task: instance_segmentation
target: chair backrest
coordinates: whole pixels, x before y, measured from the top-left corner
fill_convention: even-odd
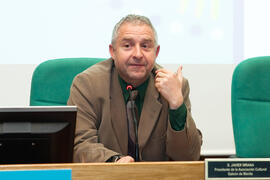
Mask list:
[[[236,151],[236,156],[249,158],[254,157],[270,157],[270,56],[251,58],[244,61],[239,64],[234,71],[232,81],[231,97],[232,117],[234,136]]]
[[[105,59],[101,58],[66,58],[62,59],[55,59],[46,61],[37,66],[34,72],[32,77],[30,99],[30,106],[57,106],[66,105],[70,92],[70,87],[74,77],[79,73],[83,71],[89,67]]]

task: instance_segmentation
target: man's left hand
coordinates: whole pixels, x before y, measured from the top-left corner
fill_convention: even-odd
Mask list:
[[[168,70],[164,69],[158,69],[156,72],[155,82],[155,86],[157,89],[166,100],[168,101],[170,109],[176,109],[182,105],[183,104],[182,85],[183,78],[182,75],[182,65],[178,68],[177,73],[174,73]]]

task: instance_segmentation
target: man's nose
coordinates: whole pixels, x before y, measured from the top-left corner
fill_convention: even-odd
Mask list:
[[[141,59],[143,56],[142,50],[140,46],[138,45],[136,45],[134,49],[134,53],[133,56],[137,59]]]

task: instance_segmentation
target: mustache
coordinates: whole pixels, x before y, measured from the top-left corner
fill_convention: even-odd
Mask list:
[[[143,61],[142,59],[138,59],[134,58],[130,60],[126,63],[129,65],[140,66],[146,66],[147,65],[147,61]]]

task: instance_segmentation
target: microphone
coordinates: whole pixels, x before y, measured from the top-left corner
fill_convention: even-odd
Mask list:
[[[131,101],[131,105],[133,120],[134,124],[135,138],[135,162],[138,162],[139,160],[139,152],[138,137],[138,123],[135,112],[135,101],[133,100]],[[126,89],[129,93],[130,98],[131,98],[133,87],[132,85],[128,85],[127,84]]]
[[[133,86],[131,85],[127,85],[126,87],[126,91],[127,89],[129,92],[130,94],[130,92],[133,88]]]

